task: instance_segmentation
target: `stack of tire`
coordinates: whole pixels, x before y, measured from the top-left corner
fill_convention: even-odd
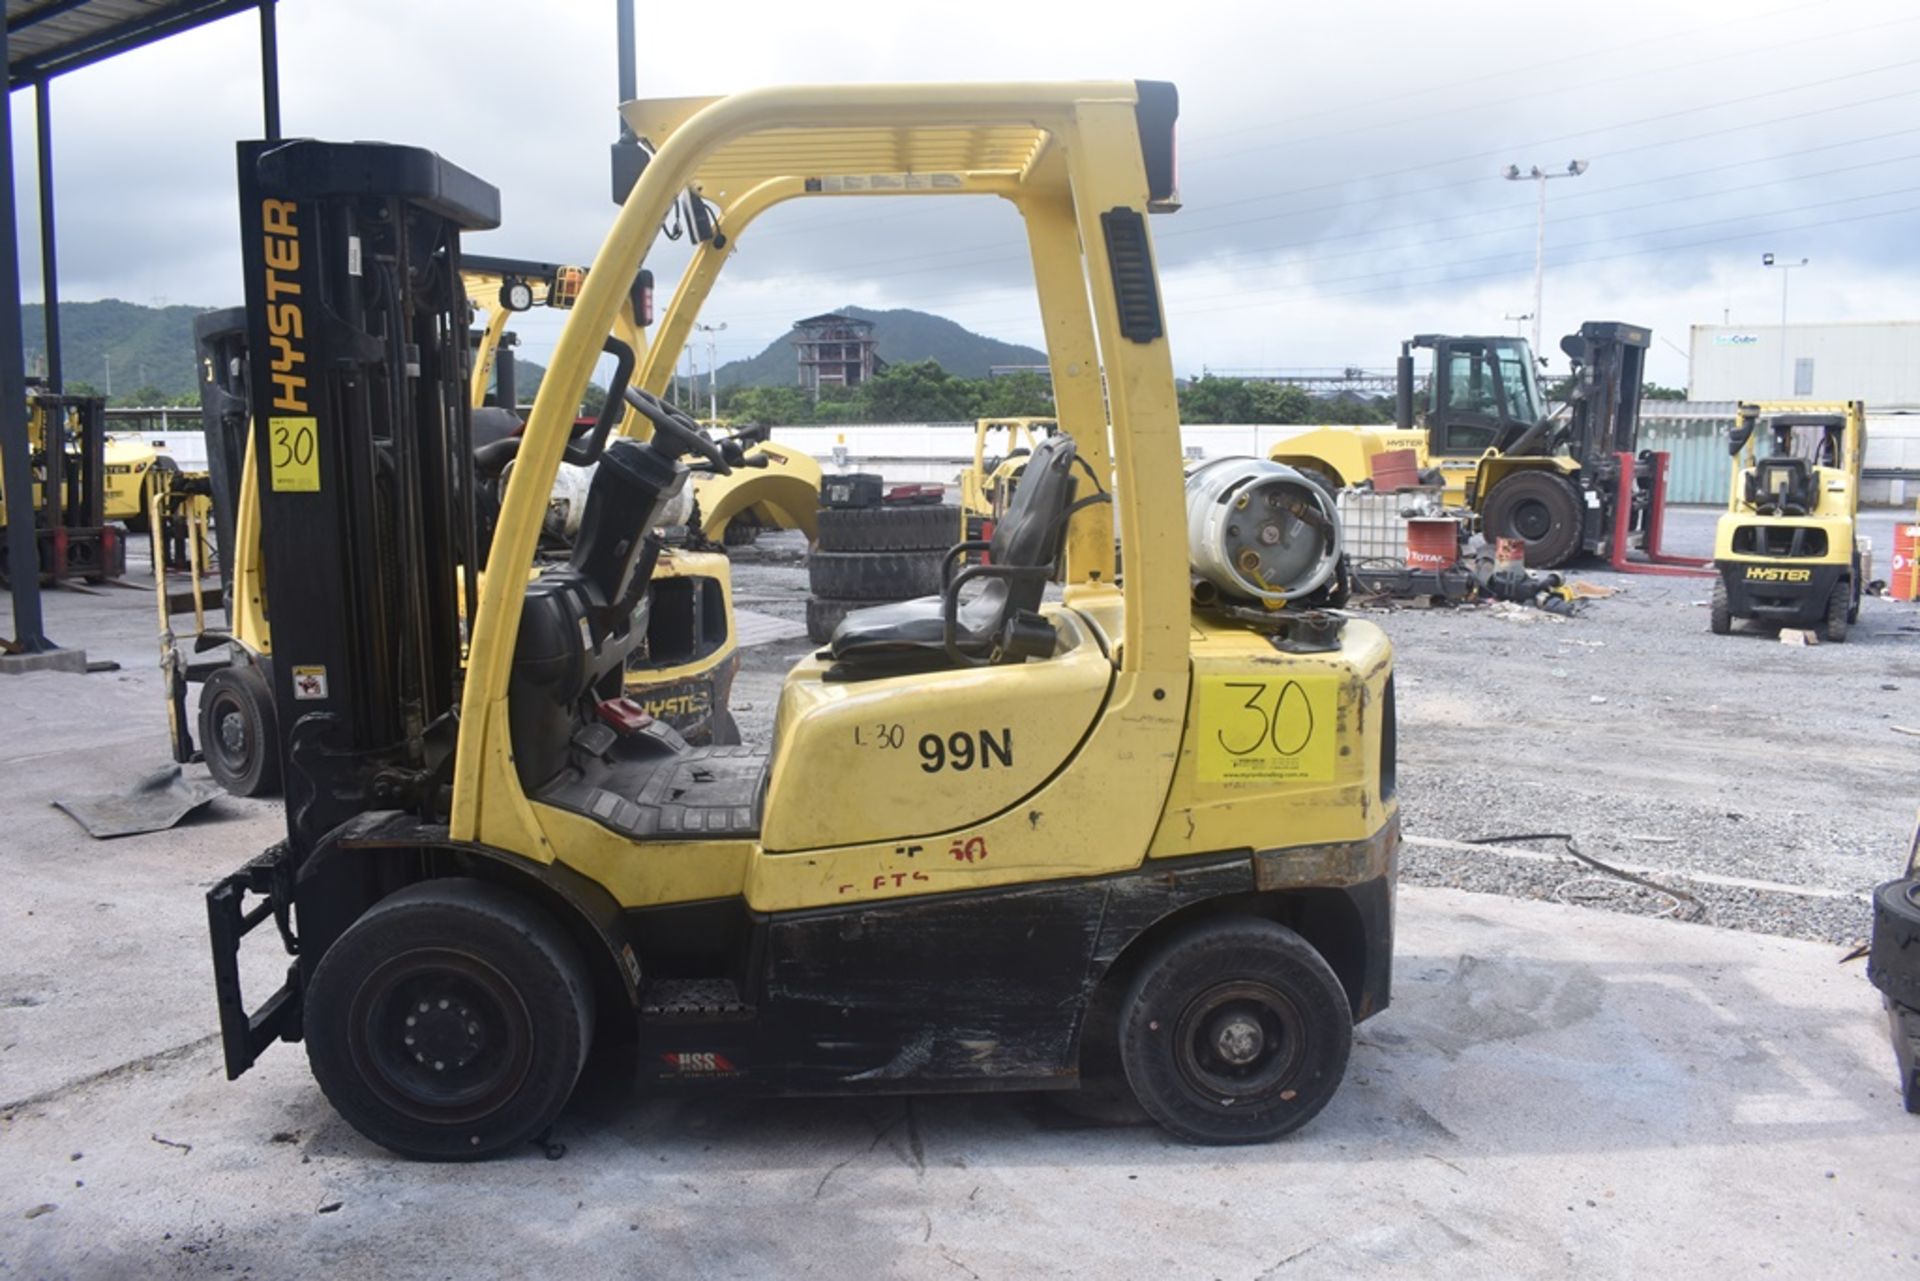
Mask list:
[[[1873,899],[1873,922],[1867,967],[1869,980],[1883,993],[1899,1076],[1901,1093],[1907,1112],[1920,1114],[1920,873],[1911,865],[1907,877],[1878,886]]]
[[[823,482],[815,548],[809,558],[810,596],[806,617],[809,640],[824,645],[846,613],[871,606],[936,594],[941,590],[941,565],[947,550],[959,541],[959,511],[951,505],[886,504],[880,476],[868,473],[830,476]]]

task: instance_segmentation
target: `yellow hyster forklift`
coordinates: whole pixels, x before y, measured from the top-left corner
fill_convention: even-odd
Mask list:
[[[1396,422],[1389,426],[1328,426],[1275,443],[1268,455],[1334,489],[1368,480],[1373,459],[1384,451],[1412,449],[1422,471],[1437,471],[1447,504],[1474,512],[1485,537],[1522,539],[1528,566],[1556,568],[1584,552],[1610,558],[1618,568],[1647,568],[1626,561],[1627,543],[1644,549],[1650,563],[1690,563],[1662,554],[1658,546],[1663,492],[1662,459],[1637,457],[1638,414],[1649,329],[1615,322],[1588,322],[1560,342],[1575,375],[1565,416],[1548,416],[1537,384],[1535,360],[1528,341],[1519,337],[1420,335],[1404,343],[1397,365]],[[1416,399],[1414,350],[1431,351],[1432,361],[1424,402]]]
[[[1824,403],[1795,401],[1740,404],[1728,447],[1733,460],[1728,508],[1717,523],[1714,562],[1719,578],[1712,593],[1710,627],[1715,634],[1728,635],[1737,619],[1756,619],[1792,627],[1818,629],[1822,640],[1843,643],[1859,611],[1864,576],[1856,525],[1865,442],[1864,405],[1859,401]]]
[[[631,1048],[648,1089],[819,1093],[1061,1088],[1113,1071],[1172,1133],[1200,1143],[1261,1141],[1304,1124],[1337,1090],[1353,1029],[1388,1002],[1397,840],[1391,647],[1377,626],[1335,613],[1339,528],[1305,480],[1265,460],[1218,460],[1183,483],[1177,403],[1147,214],[1174,207],[1172,85],[1120,83],[818,87],[630,103],[635,179],[567,322],[508,474],[484,583],[477,582],[460,234],[498,221],[496,191],[428,152],[378,144],[242,143],[239,181],[266,575],[304,587],[275,599],[274,691],[287,769],[286,837],[208,893],[216,992],[228,1073],[238,1077],[276,1039],[303,1041],[320,1088],[353,1127],[397,1152],[435,1160],[486,1157],[545,1134],[561,1111],[594,1041]],[[759,213],[790,198],[998,195],[1024,216],[1048,339],[1061,430],[1035,450],[985,564],[957,567],[938,596],[853,613],[785,678],[770,746],[693,748],[622,696],[625,662],[643,634],[660,511],[701,472],[728,473],[747,457],[661,398],[684,327]],[[651,431],[575,430],[573,414],[627,292],[669,210],[689,196],[708,206],[670,321],[610,398],[634,406]],[[554,476],[562,460],[599,464],[567,563],[534,564]],[[240,987],[242,937],[269,920],[294,958],[283,987],[251,1010]],[[1062,598],[1042,600],[1063,541]]]

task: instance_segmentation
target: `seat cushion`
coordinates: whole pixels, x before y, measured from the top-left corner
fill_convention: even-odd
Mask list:
[[[850,611],[832,633],[828,648],[835,659],[906,649],[944,649],[943,596],[929,596],[901,602]],[[1003,582],[988,582],[980,592],[961,602],[957,616],[957,643],[964,652],[983,653],[993,639],[990,630],[999,617],[1006,590]]]

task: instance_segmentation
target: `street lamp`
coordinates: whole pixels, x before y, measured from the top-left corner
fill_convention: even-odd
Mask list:
[[[1544,235],[1547,180],[1556,178],[1577,177],[1588,170],[1588,161],[1576,159],[1569,162],[1564,171],[1548,172],[1535,165],[1523,173],[1517,164],[1509,165],[1503,175],[1510,181],[1532,180],[1536,182],[1538,194],[1537,207],[1535,283],[1532,316],[1532,346],[1536,359],[1540,358],[1541,344],[1544,259]]]
[[[1762,255],[1763,268],[1781,271],[1782,297],[1779,344],[1780,348],[1781,386],[1781,399],[1790,399],[1792,394],[1792,384],[1790,378],[1787,330],[1790,272],[1794,269],[1808,265],[1810,260],[1804,256],[1796,262],[1788,262],[1777,258],[1775,254],[1769,252]]]
[[[696,322],[695,328],[707,335],[707,344],[709,363],[710,397],[710,421],[717,423],[718,419],[717,406],[717,387],[716,334],[726,330],[727,326],[725,322],[715,325]]]

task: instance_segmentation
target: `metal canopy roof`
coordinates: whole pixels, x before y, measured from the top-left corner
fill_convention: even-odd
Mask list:
[[[5,0],[9,88],[15,88],[83,67],[232,14],[261,8],[260,0]]]

